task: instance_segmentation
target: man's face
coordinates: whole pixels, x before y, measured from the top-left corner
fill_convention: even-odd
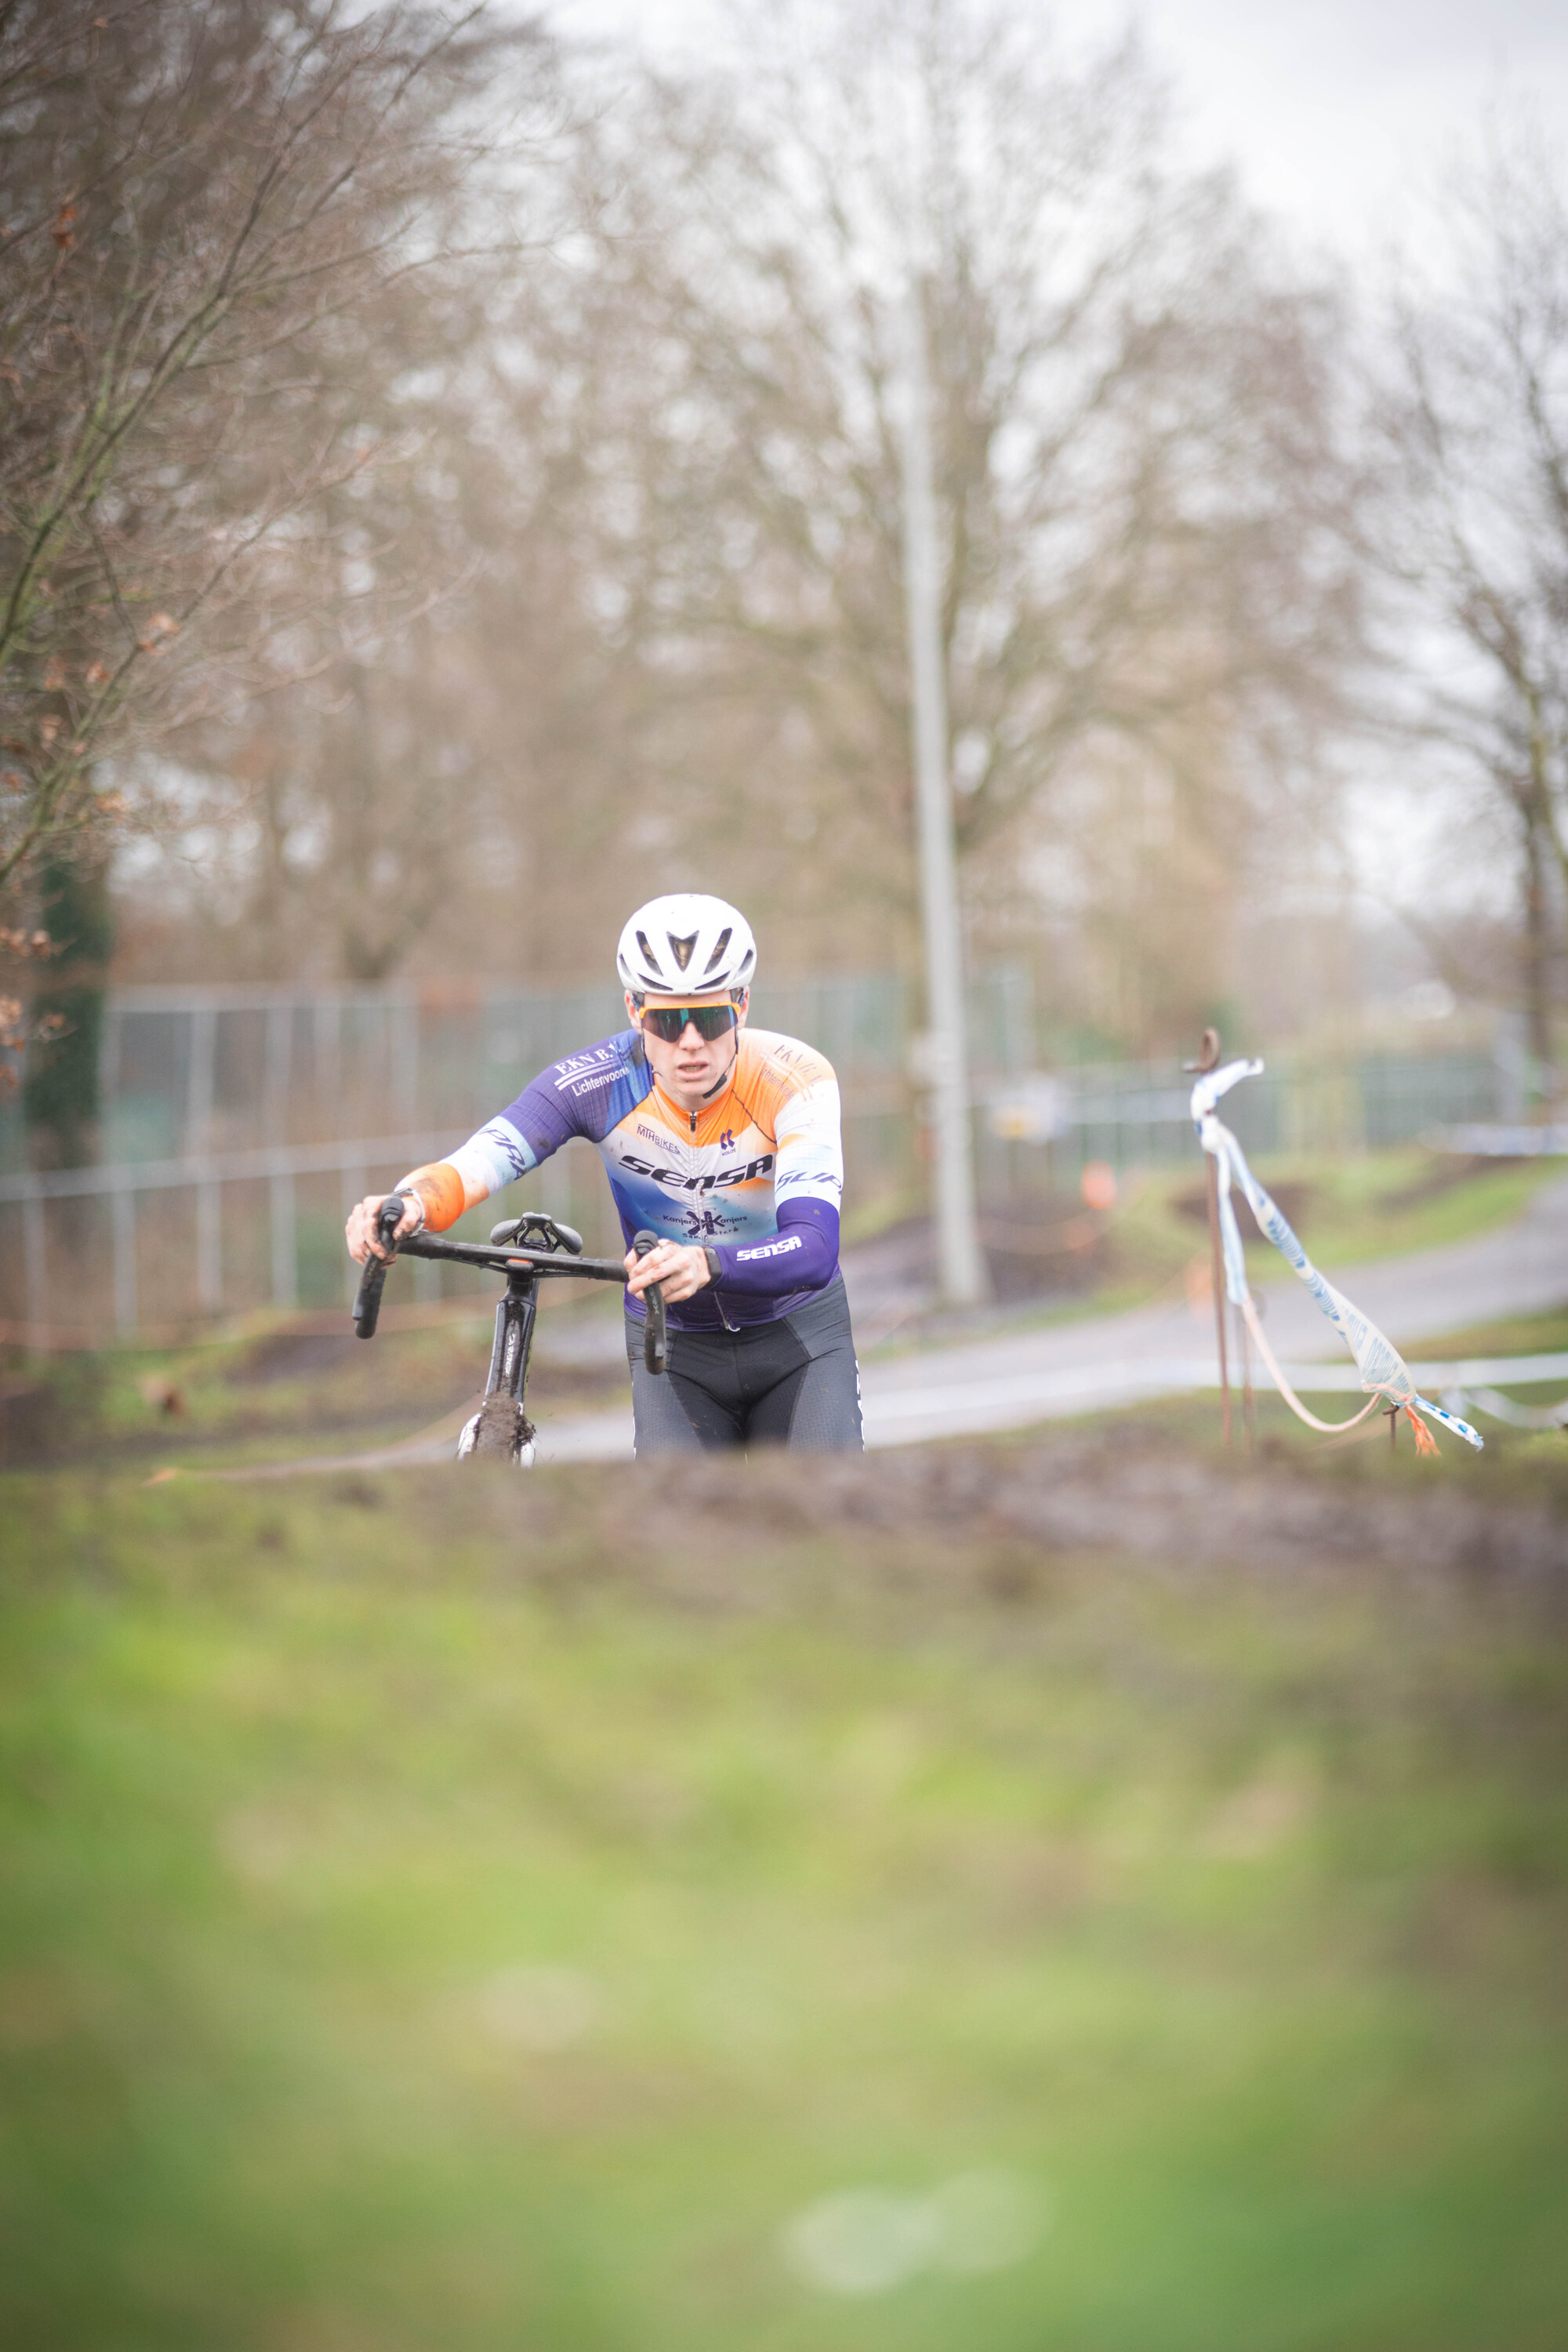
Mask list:
[[[744,1023],[748,1007],[746,998],[733,1008],[737,1022],[711,1039],[704,1037],[694,1022],[687,1020],[674,1041],[664,1039],[643,1015],[675,1009],[731,1006],[728,995],[647,996],[639,1008],[628,993],[626,1003],[633,1026],[640,1028],[647,1061],[664,1089],[685,1108],[693,1108],[728,1075],[735,1056],[738,1030]]]

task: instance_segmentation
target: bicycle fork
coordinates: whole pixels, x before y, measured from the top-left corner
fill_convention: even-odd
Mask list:
[[[537,1309],[538,1278],[529,1267],[514,1266],[509,1270],[507,1289],[497,1306],[492,1351],[485,1393],[487,1399],[499,1391],[507,1393],[521,1407],[523,1401]]]

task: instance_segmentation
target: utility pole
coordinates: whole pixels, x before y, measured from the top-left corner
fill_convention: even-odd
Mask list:
[[[935,1153],[934,1196],[941,1294],[952,1305],[972,1305],[987,1296],[988,1281],[977,1232],[967,1080],[963,959],[951,792],[944,664],[941,633],[941,585],[933,501],[928,359],[923,300],[918,278],[909,295],[903,450],[903,548],[913,722],[913,747]]]

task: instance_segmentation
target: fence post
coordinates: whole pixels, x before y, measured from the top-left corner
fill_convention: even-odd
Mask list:
[[[366,1177],[363,1163],[343,1166],[341,1180],[341,1195],[345,1223],[349,1213],[366,1192]],[[347,1255],[345,1250],[345,1294],[351,1306],[357,1291],[361,1270]]]
[[[297,1305],[298,1288],[294,1178],[290,1172],[273,1173],[269,1181],[271,1279],[272,1302],[277,1308],[292,1309]]]
[[[41,1195],[30,1192],[25,1198],[23,1207],[26,1308],[30,1344],[42,1345],[34,1336],[43,1331],[47,1322],[47,1274],[45,1207]]]
[[[111,992],[106,998],[105,1012],[100,1053],[99,1089],[101,1118],[106,1121],[111,1117],[113,1102],[119,1091],[121,1056],[123,1014],[115,1008]]]
[[[293,1008],[290,1003],[275,1001],[267,1006],[263,1115],[266,1142],[276,1145],[285,1140],[283,1130],[286,1125],[292,1045]]]
[[[116,1187],[111,1195],[113,1260],[113,1279],[116,1328],[122,1339],[134,1333],[137,1320],[137,1293],[135,1251],[135,1194],[129,1183]]]
[[[220,1186],[216,1179],[206,1175],[197,1182],[197,1290],[199,1308],[204,1312],[216,1311],[221,1305]]]
[[[208,1150],[210,1123],[215,1097],[216,1013],[211,1005],[200,1005],[191,1014],[190,1057],[187,1074],[186,1129],[185,1151],[193,1156]]]
[[[411,1131],[417,1122],[420,1036],[419,1004],[417,995],[410,993],[403,1002],[394,1002],[389,1010],[394,1025],[392,1044],[395,1097],[405,1129]]]
[[[318,999],[314,1008],[313,1034],[313,1082],[318,1106],[338,1106],[341,1088],[341,1002],[336,996]]]

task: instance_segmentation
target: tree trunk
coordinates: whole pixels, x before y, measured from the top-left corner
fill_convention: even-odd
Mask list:
[[[1529,1048],[1536,1065],[1539,1093],[1537,1112],[1543,1119],[1551,1117],[1557,1091],[1554,1064],[1552,992],[1553,958],[1547,880],[1549,849],[1537,807],[1531,805],[1526,815],[1524,836],[1525,981]]]

